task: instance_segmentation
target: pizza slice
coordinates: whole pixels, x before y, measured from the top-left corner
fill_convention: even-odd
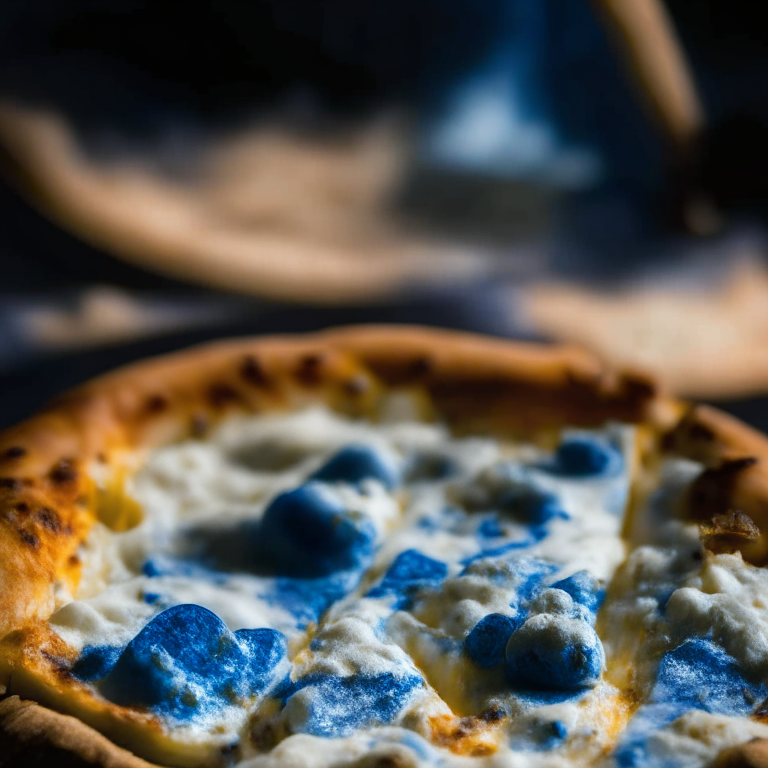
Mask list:
[[[766,524],[768,442],[761,435],[708,408],[690,409],[664,396],[640,374],[615,374],[581,350],[520,345],[462,334],[416,329],[360,328],[300,337],[222,343],[127,368],[76,390],[0,439],[0,729],[0,765],[197,766],[541,766],[684,766],[768,764],[761,738],[768,738],[768,588]]]

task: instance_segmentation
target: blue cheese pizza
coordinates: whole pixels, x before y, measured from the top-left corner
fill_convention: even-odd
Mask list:
[[[580,350],[519,345],[460,334],[414,329],[361,328],[301,337],[223,343],[125,369],[74,391],[0,440],[0,766],[46,765],[334,768],[644,766],[768,765],[768,607],[768,472],[768,441],[710,408],[687,408],[661,394],[642,374],[610,372]]]

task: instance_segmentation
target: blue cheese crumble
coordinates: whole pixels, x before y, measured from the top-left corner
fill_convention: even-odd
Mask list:
[[[705,766],[718,749],[768,732],[768,727],[749,717],[768,694],[768,576],[732,555],[702,556],[694,528],[675,518],[675,502],[700,467],[672,459],[661,468],[660,487],[628,521],[627,510],[633,482],[634,436],[632,429],[614,424],[597,431],[565,430],[554,450],[489,438],[453,436],[445,426],[390,417],[376,423],[353,421],[316,406],[301,412],[234,419],[209,438],[168,446],[150,454],[129,482],[128,492],[144,511],[142,523],[121,534],[97,524],[85,548],[83,585],[51,616],[51,626],[78,654],[71,673],[108,701],[151,712],[171,735],[218,750],[223,766],[351,766],[378,754],[407,765],[480,766]]]

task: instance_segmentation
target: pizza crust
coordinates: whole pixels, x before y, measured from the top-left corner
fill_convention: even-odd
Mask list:
[[[596,357],[575,348],[528,345],[451,332],[415,328],[362,327],[303,336],[222,342],[127,367],[71,391],[37,416],[0,436],[0,580],[9,585],[0,595],[0,687],[63,712],[71,711],[118,743],[129,745],[141,737],[144,753],[158,762],[173,762],[183,747],[170,739],[151,715],[128,710],[95,698],[68,674],[67,646],[44,624],[55,608],[57,589],[75,589],[79,576],[78,551],[96,517],[117,531],[131,526],[131,516],[137,514],[122,494],[122,482],[151,448],[205,432],[229,414],[290,410],[312,402],[322,402],[345,414],[372,416],[385,393],[401,389],[414,395],[426,418],[437,414],[458,430],[553,440],[562,425],[593,426],[611,419],[642,425],[652,452],[664,437],[668,448],[716,470],[724,463],[743,460],[720,502],[742,501],[760,531],[758,541],[747,540],[746,558],[760,563],[768,551],[762,532],[768,525],[768,487],[759,459],[768,456],[768,439],[712,409],[698,408],[687,413],[682,405],[661,393],[652,379],[635,372],[618,373],[605,368]],[[122,749],[95,759],[106,739],[83,724],[71,741],[61,740],[65,719],[34,703],[19,711],[18,699],[4,701],[0,733],[20,756],[25,744],[71,752],[83,760],[72,765],[123,765]],[[110,479],[105,490],[97,488],[91,474],[95,468]]]
[[[23,701],[15,695],[0,702],[0,766],[24,765],[28,768],[40,768],[54,765],[58,768],[83,768],[90,766],[101,768],[151,768],[151,764],[118,747],[96,731],[75,718],[59,714],[29,701]]]

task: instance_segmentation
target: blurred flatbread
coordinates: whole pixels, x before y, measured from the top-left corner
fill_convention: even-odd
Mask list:
[[[657,375],[675,395],[708,399],[739,397],[768,392],[768,270],[757,260],[737,263],[717,287],[704,290],[650,287],[608,294],[565,285],[542,285],[528,290],[523,300],[523,315],[537,332],[558,340],[578,343],[595,351],[611,363],[642,367]]]
[[[460,282],[484,273],[483,259],[444,243],[433,242],[403,231],[387,214],[388,205],[401,179],[406,158],[402,135],[394,122],[376,123],[342,138],[326,139],[310,138],[266,125],[244,129],[209,144],[180,179],[136,158],[99,162],[85,154],[61,116],[0,103],[0,149],[13,176],[35,204],[62,226],[108,252],[152,270],[219,288],[292,300],[356,303],[389,296],[410,288]]]

